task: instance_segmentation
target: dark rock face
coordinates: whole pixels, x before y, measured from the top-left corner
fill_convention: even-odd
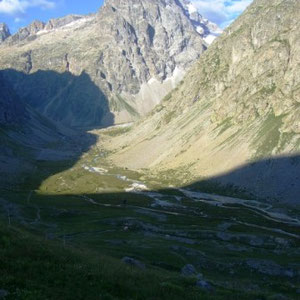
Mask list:
[[[24,119],[26,114],[25,111],[25,105],[21,102],[16,94],[10,86],[3,78],[0,73],[0,92],[1,90],[0,97],[0,125],[10,125],[19,123]]]
[[[11,35],[9,30],[6,24],[4,23],[0,23],[0,44],[5,40]]]

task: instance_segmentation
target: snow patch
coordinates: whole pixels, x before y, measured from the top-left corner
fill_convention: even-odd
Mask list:
[[[117,178],[124,181],[130,181],[126,176],[122,175],[118,175],[120,174],[116,175],[116,179]]]
[[[87,18],[83,17],[83,18],[73,21],[61,27],[62,28],[68,28],[77,26],[85,24],[85,23],[91,19],[92,18]]]
[[[50,32],[52,30],[47,30],[43,29],[45,30],[41,30],[36,33],[37,36],[45,34]]]
[[[54,32],[62,30],[74,29],[79,27],[83,25],[92,19],[94,17],[83,17],[80,19],[78,19],[71,22],[62,26],[48,30],[46,29],[41,30],[35,34],[38,36],[43,35],[52,32]]]
[[[150,85],[157,82],[159,81],[155,78],[151,78],[148,82],[149,86]]]
[[[209,45],[213,43],[213,41],[218,37],[214,35],[209,34],[211,35],[206,35],[208,36],[204,37],[204,41],[208,44],[209,44]]]
[[[191,3],[190,2],[187,6],[188,10],[190,15],[194,13],[197,13],[198,11],[196,7]]]
[[[125,189],[126,192],[139,192],[143,191],[148,190],[148,188],[145,184],[134,182],[136,183],[133,183],[130,187]]]
[[[135,97],[135,101],[138,112],[142,115],[147,113],[153,109],[156,105],[160,103],[165,96],[178,85],[178,84],[183,78],[185,74],[185,71],[177,67],[176,67],[173,72],[171,76],[170,76],[162,82],[154,77],[150,78],[147,83],[143,83],[139,92]],[[126,99],[126,94],[125,97]]]
[[[109,171],[103,168],[97,167],[90,167],[85,165],[81,166],[87,171],[89,171],[91,173],[97,173],[103,175],[107,173]]]
[[[197,31],[200,35],[203,35],[205,31],[204,31],[203,27],[199,26],[198,25],[196,29]]]

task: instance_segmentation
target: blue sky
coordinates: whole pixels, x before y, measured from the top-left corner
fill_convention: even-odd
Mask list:
[[[51,18],[56,18],[64,16],[70,14],[86,14],[90,13],[95,12],[99,9],[103,2],[103,0],[0,0],[0,23],[2,22],[6,23],[9,27],[11,32],[14,32],[18,30],[18,28],[23,27],[29,24],[36,19],[46,22]]]
[[[246,9],[248,5],[252,3],[253,0],[192,0],[193,3],[198,9],[201,14],[210,20],[216,23],[221,27],[224,28],[230,24],[233,21]]]
[[[103,3],[103,0],[0,0],[0,23],[3,22],[8,25],[12,33],[18,30],[18,28],[25,26],[37,19],[45,22],[51,18],[55,18],[70,14],[86,14],[97,11]],[[251,0],[191,0],[203,16],[216,23],[223,28],[232,22],[237,16],[241,14],[246,7],[253,1]]]

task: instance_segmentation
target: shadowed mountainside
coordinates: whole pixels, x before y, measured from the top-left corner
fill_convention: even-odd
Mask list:
[[[196,182],[188,187],[194,189],[200,188],[210,183],[214,183],[218,185],[221,190],[226,191],[227,186],[229,191],[243,191],[255,198],[266,199],[283,204],[291,204],[300,207],[300,155],[293,155],[280,157],[264,159],[251,162],[228,172],[202,181]]]
[[[49,81],[56,81],[58,86],[63,86],[66,80],[80,80],[69,74],[60,74],[53,72],[43,72],[30,76],[10,70],[4,72],[0,72],[0,85],[1,89],[0,100],[0,164],[1,187],[12,186],[24,181],[27,175],[35,172],[37,161],[42,160],[51,162],[69,160],[68,166],[72,166],[72,161],[76,161],[81,155],[89,150],[91,146],[96,143],[96,137],[81,130],[74,131],[70,129],[52,121],[38,112],[19,96],[16,90],[6,78],[8,74],[13,78],[19,76],[30,85],[32,80],[39,80],[39,85],[40,89],[36,89],[36,94],[34,100],[43,100],[43,93],[49,93],[57,94],[56,90],[44,89]],[[69,103],[69,108],[78,111],[79,119],[89,121],[89,115],[84,109],[74,107],[74,103]],[[87,76],[82,75],[88,88],[92,89],[100,94],[102,93],[89,82]],[[64,107],[60,107],[57,112],[58,116],[65,113]],[[105,101],[101,105],[105,110]],[[84,94],[84,90],[80,92]]]
[[[110,113],[110,109],[106,98],[102,91],[92,81],[87,73],[83,72],[77,77],[69,72],[60,73],[53,71],[38,71],[32,74],[28,74],[11,69],[1,71],[3,78],[9,82],[16,93],[23,101],[30,105],[46,117],[56,122],[60,122],[69,127],[94,127],[94,128],[113,125],[114,121],[114,116]]]

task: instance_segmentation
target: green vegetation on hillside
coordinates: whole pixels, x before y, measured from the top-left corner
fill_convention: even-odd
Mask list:
[[[45,240],[15,226],[6,226],[1,220],[0,235],[0,263],[1,267],[0,280],[0,287],[9,293],[5,300],[35,300],[58,299],[70,300],[77,299],[91,300],[98,299],[102,300],[133,299],[239,299],[254,299],[259,295],[247,296],[241,293],[234,294],[229,291],[221,290],[216,294],[210,295],[195,286],[196,278],[184,278],[172,272],[157,270],[141,270],[133,266],[128,266],[120,261],[83,248],[65,246],[61,243]]]
[[[280,139],[281,135],[280,130],[282,124],[282,120],[284,116],[275,116],[273,112],[270,113],[262,124],[261,129],[257,133],[255,138],[253,141],[253,147],[256,152],[255,159],[269,156],[273,154],[273,152],[279,144]]]

